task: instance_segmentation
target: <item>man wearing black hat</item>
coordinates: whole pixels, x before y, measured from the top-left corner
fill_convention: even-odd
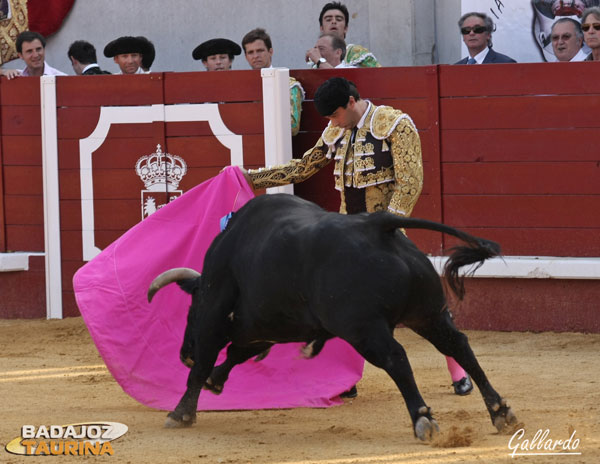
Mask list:
[[[234,57],[241,54],[241,49],[239,45],[229,39],[221,38],[215,38],[204,42],[194,49],[192,55],[195,60],[201,60],[207,71],[226,71],[231,69]]]
[[[142,58],[141,67],[145,73],[151,73],[151,67],[155,59],[155,55],[156,53],[155,48],[153,43],[143,36],[138,36],[137,38],[145,42],[146,42],[146,53],[143,54]]]
[[[144,74],[144,70],[141,67],[143,56],[150,53],[147,39],[140,37],[123,36],[118,38],[107,44],[104,50],[105,57],[112,57],[120,69],[120,74]]]
[[[315,94],[314,103],[320,114],[329,119],[329,123],[314,147],[306,152],[301,159],[293,159],[286,165],[250,170],[246,172],[254,188],[260,189],[304,181],[335,159],[334,177],[336,189],[340,191],[341,199],[340,212],[349,214],[385,210],[403,216],[410,215],[422,189],[423,174],[420,139],[411,118],[399,110],[386,106],[376,106],[369,101],[361,99],[357,89],[353,83],[343,78],[334,77],[322,84]]]

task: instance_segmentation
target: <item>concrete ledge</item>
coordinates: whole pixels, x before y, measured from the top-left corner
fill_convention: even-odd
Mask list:
[[[29,270],[29,256],[44,256],[46,253],[38,252],[15,252],[13,253],[0,253],[0,272],[6,272],[25,271]]]
[[[527,256],[507,256],[500,258],[494,258],[487,261],[476,271],[473,277],[478,278],[504,278],[549,279],[600,279],[600,258],[543,257]],[[440,272],[448,258],[444,257],[429,257],[436,269]]]

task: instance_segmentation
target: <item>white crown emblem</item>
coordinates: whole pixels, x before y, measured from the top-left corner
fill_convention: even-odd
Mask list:
[[[165,185],[177,189],[182,178],[187,173],[187,164],[181,157],[167,153],[163,153],[158,143],[156,152],[139,158],[135,168],[138,175],[145,184],[146,189],[155,191],[164,189]]]

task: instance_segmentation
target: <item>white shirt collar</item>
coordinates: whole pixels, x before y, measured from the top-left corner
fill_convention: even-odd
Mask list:
[[[99,69],[99,65],[95,63],[91,63],[93,64],[89,64],[82,70],[82,74],[86,71],[91,68],[98,67]]]
[[[571,62],[575,62],[584,61],[586,58],[588,54],[585,52],[583,48],[581,48],[578,52],[570,61]]]
[[[483,50],[474,57],[472,57],[476,60],[476,64],[482,64],[486,57],[489,52],[489,47],[485,47],[484,50]],[[467,58],[467,59],[470,58],[470,54]]]
[[[358,123],[356,127],[357,129],[361,129],[363,126],[365,122],[367,115],[369,112],[372,104],[369,100],[365,100],[368,105],[364,113]]]

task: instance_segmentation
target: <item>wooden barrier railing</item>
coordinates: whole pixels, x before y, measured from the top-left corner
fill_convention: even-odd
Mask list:
[[[593,110],[600,107],[600,96],[595,81],[595,63],[550,64],[546,63],[497,66],[431,66],[408,68],[324,70],[293,70],[289,73],[301,82],[306,92],[300,134],[293,139],[294,157],[299,157],[316,142],[327,121],[318,115],[312,103],[314,92],[325,79],[340,74],[356,82],[362,97],[401,109],[410,115],[419,130],[423,148],[425,184],[413,215],[444,222],[500,242],[506,255],[600,257],[600,157],[594,143],[600,123]],[[166,106],[217,102],[222,120],[231,132],[242,136],[244,163],[248,168],[264,165],[264,140],[261,77],[257,71],[237,71],[228,73],[156,73],[140,76],[59,77],[56,81],[64,315],[78,314],[72,294],[72,274],[83,264],[80,141],[91,136],[99,122],[101,107]],[[189,169],[178,188],[185,191],[212,176],[230,162],[229,150],[216,138],[207,122],[163,121],[112,125],[92,157],[95,242],[101,249],[143,218],[143,184],[134,169],[138,158],[154,152],[159,143],[165,152],[184,157]],[[0,78],[0,251],[44,251],[43,227],[39,79],[23,78],[9,81]],[[296,193],[334,211],[339,207],[339,196],[333,188],[331,165],[304,183],[296,185]],[[455,243],[435,233],[425,232],[409,234],[422,250],[436,255]],[[0,274],[0,293],[20,280],[11,273]]]

